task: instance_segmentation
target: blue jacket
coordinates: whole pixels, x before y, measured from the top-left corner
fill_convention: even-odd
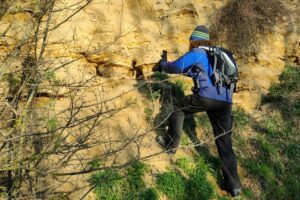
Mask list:
[[[161,66],[163,71],[167,73],[176,74],[182,74],[188,76],[192,78],[195,84],[198,84],[198,88],[196,85],[194,87],[199,89],[192,91],[197,94],[198,92],[199,96],[221,101],[232,102],[232,94],[230,91],[230,89],[225,86],[221,87],[214,86],[210,78],[213,72],[213,67],[209,61],[208,56],[205,50],[200,48],[195,48],[185,54],[177,60],[173,62],[161,62],[160,66]],[[200,70],[200,74],[198,75],[199,71],[197,72],[193,69],[196,65]]]

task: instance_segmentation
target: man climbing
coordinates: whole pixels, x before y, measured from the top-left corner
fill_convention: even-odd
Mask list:
[[[219,155],[222,161],[222,169],[224,181],[224,189],[228,191],[233,197],[238,196],[241,192],[241,186],[239,177],[237,171],[237,163],[235,155],[232,148],[231,136],[233,119],[231,114],[232,112],[232,100],[233,84],[225,84],[227,80],[223,80],[221,71],[224,72],[224,69],[220,70],[216,69],[216,65],[220,65],[215,55],[210,54],[212,48],[208,30],[204,25],[197,26],[190,37],[190,50],[176,61],[169,63],[166,59],[162,59],[159,64],[152,70],[174,74],[183,74],[193,78],[194,86],[192,95],[185,96],[180,102],[175,104],[173,111],[169,119],[169,124],[167,133],[165,137],[159,136],[156,138],[157,142],[171,153],[175,154],[178,146],[183,126],[184,118],[186,114],[191,114],[199,112],[206,112],[209,118],[215,136],[215,140]],[[221,52],[223,57],[230,58],[232,64],[236,65],[231,53],[227,50],[222,48],[216,48]]]

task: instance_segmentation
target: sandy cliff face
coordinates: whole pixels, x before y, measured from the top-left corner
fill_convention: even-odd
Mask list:
[[[125,132],[129,132],[133,124],[145,130],[149,129],[148,123],[145,119],[144,107],[149,106],[146,101],[146,94],[141,93],[137,86],[142,82],[136,79],[141,73],[146,77],[152,74],[150,69],[160,58],[161,51],[164,49],[169,51],[169,61],[177,58],[188,50],[188,39],[195,26],[201,24],[210,24],[210,20],[216,10],[220,9],[227,1],[212,0],[157,0],[93,1],[74,16],[70,16],[78,6],[84,6],[85,2],[70,0],[71,1],[59,1],[55,6],[56,12],[53,13],[47,45],[43,59],[45,66],[55,69],[55,78],[61,85],[65,83],[72,84],[88,81],[87,87],[79,90],[81,98],[91,103],[121,96],[114,105],[107,106],[121,106],[129,100],[135,99],[136,104],[116,114],[113,122],[108,122],[113,132],[112,137],[118,136],[123,137]],[[299,64],[299,18],[293,15],[288,23],[280,25],[268,36],[264,44],[261,44],[261,52],[245,60],[238,59],[241,74],[238,88],[239,92],[235,96],[235,104],[250,112],[257,106],[261,95],[267,93],[268,89],[272,83],[277,81],[279,75],[287,64]],[[9,72],[20,69],[22,63],[27,54],[28,46],[23,47],[19,56],[11,60],[7,60],[6,56],[11,52],[13,47],[21,41],[27,38],[27,34],[31,34],[32,20],[35,13],[33,4],[25,1],[19,1],[16,5],[11,7],[1,20],[0,34],[5,32],[0,38],[0,58]],[[70,104],[64,95],[71,87],[51,88],[42,84],[38,92],[44,95],[42,101],[52,94],[62,94],[56,101],[57,110],[62,110]],[[149,137],[144,141],[145,147],[140,153],[147,155],[150,151],[160,151],[159,147],[154,145],[154,135],[149,133]],[[168,160],[163,156],[156,159],[153,165],[167,166]],[[290,1],[286,5],[296,12],[297,6],[297,1]],[[129,157],[134,157],[136,153],[136,146],[127,152]],[[141,71],[135,69],[131,64],[135,59]],[[4,88],[1,95],[6,95],[9,90]],[[97,153],[98,149],[90,152],[90,157]],[[69,61],[68,65],[60,67]],[[32,10],[32,13],[23,10]],[[157,108],[160,103],[156,102]],[[70,9],[63,9],[70,6]]]
[[[62,80],[79,79],[87,79],[96,74],[103,79],[111,77],[121,77],[134,78],[135,71],[132,67],[132,61],[136,60],[137,64],[144,68],[145,73],[150,73],[147,64],[158,62],[162,48],[168,50],[170,60],[176,59],[188,50],[188,39],[193,28],[199,24],[210,24],[210,19],[217,10],[227,2],[221,1],[183,1],[130,0],[126,1],[101,1],[93,2],[64,23],[62,23],[73,11],[65,10],[53,14],[53,26],[60,26],[49,33],[48,45],[46,49],[45,60],[60,60],[57,62],[64,62],[76,58],[80,59],[57,72],[57,77]],[[239,83],[240,94],[237,94],[237,103],[249,111],[254,108],[258,100],[256,93],[266,92],[271,83],[277,80],[278,76],[286,64],[286,59],[299,64],[299,18],[288,21],[288,25],[284,24],[279,27],[267,37],[267,41],[262,46],[261,52],[247,60],[239,60],[241,79]],[[30,30],[30,13],[24,12],[23,8],[34,9],[31,4],[19,3],[10,14],[3,16],[1,30],[5,31],[10,22],[14,22],[5,37],[1,39],[2,56],[9,52],[10,46],[23,36],[23,32],[27,26]],[[68,3],[56,4],[57,9],[61,9],[78,1],[68,1]],[[293,10],[297,9],[296,2],[291,2],[287,5]]]

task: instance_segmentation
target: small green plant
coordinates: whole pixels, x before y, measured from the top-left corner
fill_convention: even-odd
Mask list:
[[[264,118],[262,122],[262,126],[264,129],[265,130],[264,133],[268,134],[270,136],[277,136],[281,134],[280,129],[281,127],[277,120],[276,120],[273,118],[268,116]]]
[[[145,186],[144,179],[143,181],[143,176],[145,173],[147,169],[145,164],[135,161],[127,170],[127,180],[129,184],[130,190],[133,191],[137,191],[143,189]]]
[[[258,162],[254,160],[245,160],[244,163],[250,174],[251,174],[258,177],[263,185],[268,188],[268,191],[265,191],[265,193],[272,191],[271,187],[272,189],[276,188],[278,183],[276,181],[276,174],[273,168],[264,163],[264,161],[260,162]]]
[[[296,161],[300,161],[300,147],[299,143],[293,142],[289,144],[288,144],[284,151],[288,158],[291,159],[295,159]]]
[[[147,121],[151,121],[153,113],[154,112],[153,109],[149,108],[145,108],[144,110],[145,116],[146,114],[146,119]]]
[[[97,157],[96,157],[90,161],[90,165],[92,169],[94,169],[100,167],[102,164],[101,160]]]
[[[295,91],[300,88],[300,84],[299,77],[300,71],[299,67],[291,67],[287,66],[282,74],[279,78],[280,82],[279,84],[275,84],[270,88],[270,92],[269,95],[273,97],[286,95],[292,91]]]
[[[148,93],[148,97],[151,101],[156,100],[161,98],[161,96],[160,91],[153,91]]]
[[[193,159],[189,157],[184,157],[182,158],[178,158],[175,163],[178,167],[182,169],[184,172],[188,174],[192,172],[192,171],[195,167],[195,164]]]
[[[249,117],[242,109],[238,108],[234,110],[233,113],[234,118],[233,119],[235,129],[240,132],[241,131],[242,131],[249,122]]]
[[[50,118],[47,123],[47,126],[49,131],[53,131],[57,128],[58,124],[58,122],[57,118],[53,117],[54,118]]]
[[[45,75],[45,77],[49,82],[54,84],[55,85],[59,85],[60,83],[59,79],[58,81],[57,79],[54,71],[52,70],[48,70],[47,72],[46,70],[44,77]]]
[[[249,199],[254,199],[254,194],[252,190],[248,188],[243,188],[243,190],[242,195],[248,198]]]
[[[206,132],[204,133],[212,133],[212,129],[209,118],[208,117],[206,113],[199,113],[195,115],[195,120],[196,122],[199,126],[200,127]]]
[[[267,158],[272,162],[279,162],[280,160],[280,156],[278,148],[277,149],[276,145],[272,144],[268,141],[265,139],[261,137],[262,138],[257,139],[257,145],[260,150],[262,154],[259,156],[265,157],[263,158]]]
[[[169,75],[166,73],[154,72],[152,76],[150,77],[155,78],[156,78],[160,80],[165,80],[169,78]]]
[[[147,169],[146,165],[138,161],[136,161],[126,169],[124,173],[122,173],[110,170],[106,170],[93,174],[90,179],[90,183],[95,187],[95,192],[97,199],[120,200],[158,200],[159,196],[157,191],[153,188],[146,188],[146,185],[143,179],[143,177]],[[100,161],[96,157],[90,165],[96,167],[101,165]]]
[[[220,196],[216,199],[221,200],[230,200],[230,198],[221,196]]]
[[[90,183],[95,186],[95,193],[97,197],[97,199],[102,200],[100,199],[112,200],[121,199],[122,193],[122,191],[119,186],[123,183],[122,182],[121,175],[117,172],[108,169],[97,173],[93,174],[90,179]]]
[[[179,174],[175,172],[171,171],[172,172],[167,172],[158,175],[156,182],[159,189],[161,191],[166,195],[169,200],[184,200],[186,197],[185,189],[185,185],[186,181],[184,177]]]
[[[175,85],[179,87],[180,90],[184,92],[185,91],[189,88],[188,87],[187,83],[183,80],[180,79],[175,81]]]
[[[177,100],[177,101],[183,98],[184,97],[184,93],[188,86],[187,85],[183,80],[176,80],[174,84],[170,84],[172,85],[172,92],[173,90],[172,94],[175,99],[173,100]]]
[[[207,176],[210,170],[209,169],[202,158],[199,158],[198,162],[197,160],[196,168],[190,173],[188,182],[187,183],[187,193],[191,200],[192,199],[208,200],[215,197],[214,189],[211,183],[208,181]]]
[[[146,185],[143,179],[143,177],[147,170],[147,166],[141,162],[137,161],[135,161],[129,168],[128,166],[126,177],[126,187],[123,187],[124,193],[123,199],[126,200],[130,200],[134,199],[141,200],[158,200],[159,197],[157,191],[153,188],[146,188]]]
[[[139,200],[157,200],[159,199],[159,195],[156,189],[152,188],[147,188],[146,190],[142,192],[139,196]]]
[[[183,134],[181,137],[180,144],[184,146],[190,145],[189,144],[189,140],[186,134]]]
[[[15,87],[21,83],[22,79],[19,75],[11,75],[8,77],[8,81],[11,87]]]

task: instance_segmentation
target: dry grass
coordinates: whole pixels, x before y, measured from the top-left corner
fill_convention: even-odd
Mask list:
[[[256,54],[259,50],[259,44],[267,33],[271,32],[276,25],[284,20],[284,16],[288,15],[288,11],[280,0],[230,0],[216,15],[212,23],[211,28],[211,33],[213,40],[217,41],[224,44],[233,51],[240,56],[246,56]]]

